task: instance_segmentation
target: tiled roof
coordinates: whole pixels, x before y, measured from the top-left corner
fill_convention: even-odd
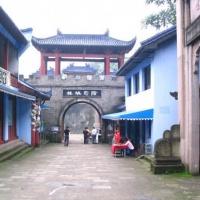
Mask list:
[[[41,98],[41,100],[50,100],[50,99],[52,95],[52,87],[48,90],[50,91],[42,91],[34,87],[27,83],[22,80],[19,80],[19,84],[20,83],[31,90],[31,94],[39,98]]]
[[[96,74],[97,70],[92,67],[88,66],[70,66],[72,65],[69,66],[61,71],[65,74],[85,74],[92,75]]]
[[[117,48],[122,49],[127,53],[132,49],[136,41],[136,37],[130,41],[124,41],[113,38],[108,36],[108,34],[57,34],[57,35],[47,38],[40,38],[32,37],[32,43],[37,49],[40,48],[49,48],[68,47],[72,48],[83,47],[89,48],[87,47],[103,47],[107,48],[116,49]]]
[[[50,76],[54,76],[55,72],[53,68],[51,68],[47,70],[47,75]],[[40,77],[40,70],[35,71],[37,72],[32,73],[33,77],[34,76]]]

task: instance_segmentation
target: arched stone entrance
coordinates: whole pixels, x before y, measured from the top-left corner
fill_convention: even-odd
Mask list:
[[[70,128],[70,121],[69,124],[65,124],[65,120],[64,120],[68,110],[73,106],[77,104],[84,104],[89,105],[97,112],[99,120],[98,122],[96,121],[95,120],[96,124],[93,124],[92,123],[92,127],[90,123],[90,127],[89,127],[91,130],[93,125],[98,129],[100,130],[102,129],[101,116],[101,115],[103,111],[101,107],[93,101],[92,100],[82,99],[75,99],[69,102],[63,107],[62,111],[59,115],[59,125],[61,128],[62,138],[63,136],[63,134],[65,126],[68,125]],[[85,126],[88,126],[88,124],[84,124],[83,122],[82,126],[82,130]]]
[[[62,75],[53,77],[47,76],[43,76],[39,78],[33,77],[27,81],[28,83],[44,91],[48,91],[50,86],[52,86],[52,95],[51,100],[46,103],[51,107],[49,110],[45,110],[45,109],[41,111],[41,120],[44,120],[45,129],[48,134],[52,134],[52,127],[58,127],[59,134],[62,134],[64,129],[64,122],[63,122],[65,114],[69,107],[76,103],[86,103],[92,106],[96,109],[100,116],[106,114],[116,112],[116,107],[121,104],[123,104],[124,90],[124,77],[117,77],[105,76],[104,79],[94,74],[91,79],[87,79],[87,75],[81,75],[79,80],[75,79],[74,75],[68,75],[66,79],[62,79]],[[105,126],[101,120],[100,125],[101,123],[102,140],[106,139],[105,138]],[[94,96],[92,95],[84,95],[84,92],[92,92],[90,91],[96,92],[95,91],[99,92],[99,95]],[[83,94],[81,95],[66,95],[66,92],[78,94]]]

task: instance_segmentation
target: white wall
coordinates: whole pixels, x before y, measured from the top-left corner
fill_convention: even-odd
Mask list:
[[[159,46],[154,55],[152,59],[146,59],[142,62],[136,67],[130,73],[126,75],[126,79],[132,77],[134,74],[139,72],[140,80],[140,92],[131,96],[127,96],[127,85],[125,85],[126,89],[126,111],[140,111],[153,108],[154,110],[154,116],[152,126],[152,130],[151,139],[148,139],[148,142],[154,146],[156,140],[162,138],[164,130],[170,130],[171,126],[178,123],[178,101],[173,98],[170,94],[170,92],[174,92],[178,90],[177,83],[177,56],[176,39],[174,38],[173,40],[169,41]],[[142,92],[142,68],[146,67],[150,64],[151,66],[151,89],[146,90]]]
[[[157,139],[161,138],[164,131],[168,129],[170,131],[171,126],[178,123],[178,101],[173,98],[170,93],[178,90],[177,71],[177,55],[176,40],[172,40],[174,41],[169,41],[165,44],[160,47],[160,50],[156,51],[152,65],[154,69],[154,86],[153,84],[154,90],[154,120],[152,140],[153,145]]]
[[[143,68],[148,66],[151,62],[151,59],[146,59],[138,65],[133,71],[126,76],[126,79],[131,77],[135,74],[139,72],[140,86],[140,92],[131,96],[127,96],[127,93],[125,94],[126,96],[126,111],[139,111],[149,109],[154,107],[154,88],[149,89],[144,91],[142,89],[142,78]],[[126,89],[124,90],[127,92],[127,85],[125,85]],[[153,68],[152,66],[151,70],[151,74],[152,72]]]

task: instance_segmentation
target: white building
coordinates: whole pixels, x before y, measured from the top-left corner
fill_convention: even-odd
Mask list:
[[[140,47],[122,67],[118,70],[117,75],[120,76],[125,76],[125,101],[126,111],[102,116],[103,119],[120,120],[118,124],[124,124],[125,135],[132,139],[135,146],[140,145],[144,143],[151,144],[152,148],[151,154],[153,153],[154,145],[157,139],[162,138],[164,130],[170,130],[171,126],[178,123],[178,101],[169,94],[172,93],[176,96],[177,88],[177,54],[176,31],[176,26],[174,26],[142,42]]]

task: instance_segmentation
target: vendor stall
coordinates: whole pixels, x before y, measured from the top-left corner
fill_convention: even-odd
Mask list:
[[[112,144],[112,146],[111,151],[115,158],[116,156],[117,158],[117,155],[120,151],[122,156],[122,153],[125,158],[126,156],[126,149],[128,149],[128,146],[123,144]]]

